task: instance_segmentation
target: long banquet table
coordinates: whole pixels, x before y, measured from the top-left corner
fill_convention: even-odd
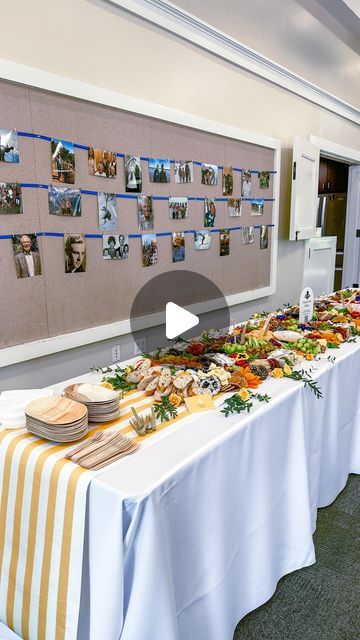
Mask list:
[[[272,396],[269,404],[257,403],[249,414],[226,417],[219,410],[191,416],[154,435],[137,453],[108,467],[91,480],[88,490],[78,640],[232,640],[235,627],[241,618],[270,598],[283,575],[314,563],[315,557],[312,535],[316,525],[317,508],[330,504],[344,487],[349,473],[360,473],[360,340],[355,344],[346,344],[332,354],[336,359],[333,364],[325,357],[312,365],[324,396],[319,400],[301,382],[267,379],[259,390]],[[0,626],[0,638],[11,639],[19,637]],[[81,379],[94,382],[96,374],[88,374]],[[72,381],[54,387],[60,390]]]

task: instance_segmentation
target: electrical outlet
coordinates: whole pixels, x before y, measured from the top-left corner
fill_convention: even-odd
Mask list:
[[[135,356],[144,352],[145,352],[146,348],[146,339],[144,338],[140,339],[138,339],[134,346],[134,354]]]
[[[112,347],[112,362],[115,363],[120,361],[120,345],[116,345]]]

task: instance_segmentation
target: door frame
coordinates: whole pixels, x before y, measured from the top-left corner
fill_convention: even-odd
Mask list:
[[[360,261],[360,239],[356,237],[356,229],[360,227],[360,205],[358,196],[360,188],[357,189],[355,183],[355,172],[350,169],[360,165],[360,150],[349,147],[311,134],[309,137],[311,143],[319,147],[320,154],[324,157],[345,162],[350,164],[349,171],[348,190],[345,232],[344,257],[343,266],[342,287],[347,286],[351,286],[359,281],[360,275],[358,272]]]

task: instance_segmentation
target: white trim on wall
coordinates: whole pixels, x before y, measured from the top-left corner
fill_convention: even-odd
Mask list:
[[[98,326],[87,329],[40,340],[0,349],[0,368],[61,352],[67,350],[110,339],[131,333],[130,319]],[[227,304],[231,306],[274,294],[276,290],[275,285],[263,288],[231,295],[226,297]],[[194,304],[187,308],[193,313],[205,313],[222,307],[222,303],[215,300],[201,304],[201,309]],[[143,326],[147,328],[157,326],[163,322],[163,314],[157,313],[144,317]]]
[[[168,31],[220,57],[297,95],[357,124],[360,124],[360,109],[352,105],[254,50],[209,24],[167,0],[102,0],[108,4],[115,5]]]
[[[187,113],[85,83],[6,60],[0,58],[0,78],[38,88],[47,90],[163,120],[272,149],[274,154],[273,195],[274,199],[272,217],[273,229],[271,237],[270,285],[265,287],[226,296],[227,305],[231,306],[274,294],[276,290],[278,235],[281,152],[281,144],[279,140]],[[99,326],[41,340],[8,347],[0,350],[0,368],[9,365],[44,356],[130,333],[130,320],[126,320]],[[148,326],[154,326],[163,322],[155,313],[152,319],[147,318]],[[219,308],[210,304],[209,310]]]

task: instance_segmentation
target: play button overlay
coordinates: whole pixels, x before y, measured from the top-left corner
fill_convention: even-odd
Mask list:
[[[188,341],[211,329],[228,331],[230,324],[230,315],[226,300],[219,286],[209,278],[194,271],[176,268],[172,271],[161,273],[150,278],[139,290],[132,304],[130,315],[131,333],[139,351],[148,353],[156,351],[161,348],[181,350],[180,341]],[[220,281],[221,277],[217,274]]]
[[[172,302],[166,303],[166,338],[171,339],[178,337],[183,333],[199,324],[199,318],[194,314]]]

